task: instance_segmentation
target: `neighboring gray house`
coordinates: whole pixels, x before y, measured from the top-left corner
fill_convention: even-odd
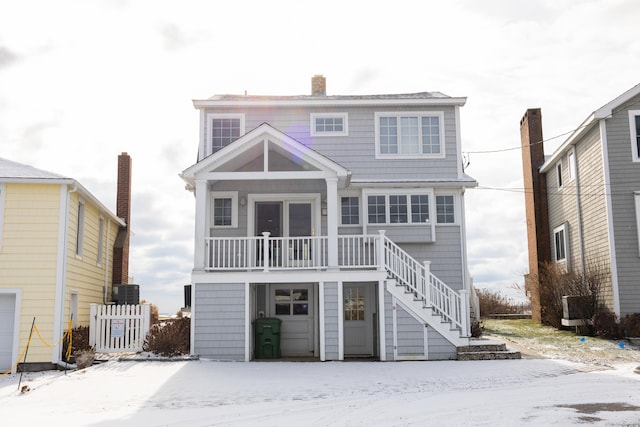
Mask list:
[[[539,136],[532,139],[523,137],[523,144],[529,147],[523,155],[525,179],[533,177],[539,180],[541,188],[532,187],[539,197],[530,207],[548,205],[543,211],[527,210],[527,222],[531,225],[535,224],[544,231],[529,232],[530,271],[534,271],[540,263],[547,261],[554,263],[568,271],[585,272],[595,263],[609,271],[609,279],[603,292],[604,302],[607,308],[619,316],[640,312],[640,123],[640,86],[639,84],[592,113],[554,153],[538,165],[534,160],[528,166],[526,157],[539,159],[543,149],[541,127],[541,116],[539,110],[528,110],[521,124],[526,128],[539,129]],[[532,245],[532,241],[546,234],[545,241]]]
[[[370,357],[385,360],[424,360],[456,358],[456,347],[469,344],[469,285],[465,237],[464,190],[477,185],[462,169],[459,109],[467,100],[432,92],[392,95],[354,96],[327,96],[325,77],[312,77],[312,96],[277,96],[221,95],[193,102],[200,113],[200,137],[197,162],[180,174],[196,198],[195,266],[192,275],[192,323],[191,352],[206,358],[247,361],[256,357],[254,321],[260,318],[281,318],[280,345],[282,357],[309,357],[325,361],[356,357]]]

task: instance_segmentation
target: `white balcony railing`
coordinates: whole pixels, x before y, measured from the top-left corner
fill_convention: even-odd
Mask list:
[[[351,268],[375,268],[379,266],[379,262],[376,250],[376,242],[380,239],[380,235],[347,235],[338,237],[338,266],[328,266],[328,236],[282,237],[272,237],[266,232],[265,235],[256,237],[210,238],[205,238],[205,270],[212,271],[262,270],[324,269],[330,267]]]

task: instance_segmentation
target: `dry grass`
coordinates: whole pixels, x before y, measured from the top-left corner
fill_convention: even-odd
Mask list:
[[[528,319],[524,320],[494,320],[488,319],[483,321],[484,331],[484,336],[504,341],[509,346],[519,349],[526,355],[554,358],[579,362],[609,366],[622,363],[640,363],[640,348],[624,340],[612,340],[576,335],[573,331],[559,330],[552,327],[540,325]]]

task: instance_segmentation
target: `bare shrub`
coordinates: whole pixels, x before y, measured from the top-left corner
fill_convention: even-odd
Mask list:
[[[151,303],[149,303],[145,300],[144,299],[140,301],[140,304],[150,304],[150,325],[154,325],[158,323],[159,321],[159,314],[157,306]]]
[[[621,321],[621,327],[623,336],[629,338],[633,338],[640,337],[640,313],[635,313],[625,316]]]
[[[593,316],[593,324],[594,334],[597,336],[608,339],[616,339],[621,337],[621,330],[620,326],[617,321],[617,316],[613,313],[606,311],[602,311],[597,313]]]
[[[476,289],[476,293],[478,297],[481,317],[486,317],[493,314],[524,314],[527,304],[518,304],[512,299],[505,296],[498,291],[489,289]]]
[[[150,329],[149,334],[144,344],[143,349],[160,355],[169,357],[179,355],[189,354],[190,350],[190,318],[185,317],[174,319],[153,325]]]
[[[596,314],[604,310],[604,305],[602,297],[604,286],[609,277],[609,270],[600,262],[592,261],[587,264],[586,271],[577,271],[567,272],[556,264],[546,263],[542,265],[539,271],[539,277],[532,279],[537,281],[539,287],[542,323],[558,328],[562,328],[563,306],[562,296],[581,297],[574,300],[577,304],[573,308],[576,318],[591,319]]]

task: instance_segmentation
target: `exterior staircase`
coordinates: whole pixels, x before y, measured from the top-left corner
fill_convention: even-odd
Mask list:
[[[389,276],[386,282],[386,289],[390,293],[415,315],[438,332],[450,342],[457,347],[458,360],[478,360],[521,359],[520,352],[507,349],[505,344],[501,342],[471,338],[470,322],[471,318],[469,296],[466,290],[455,291],[430,272],[428,263],[421,264],[385,236],[384,241],[384,251],[385,267]]]

